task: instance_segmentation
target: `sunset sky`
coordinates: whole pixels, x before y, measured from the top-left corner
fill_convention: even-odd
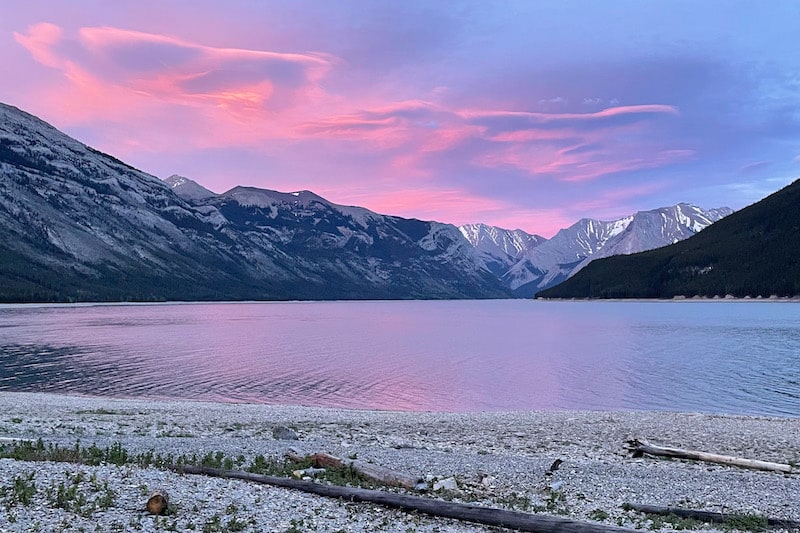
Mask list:
[[[337,203],[363,206],[377,212],[453,223],[482,222],[548,236],[583,217],[610,219],[683,201],[703,206],[742,208],[800,177],[800,2],[793,0],[548,1],[286,0],[63,1],[5,0],[0,4],[0,100],[33,113],[78,139],[161,178],[179,173],[218,193],[240,184],[284,191],[311,190]]]

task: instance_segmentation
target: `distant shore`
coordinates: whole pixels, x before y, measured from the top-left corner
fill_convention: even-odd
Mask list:
[[[431,486],[444,479],[458,488],[447,496],[489,506],[541,512],[649,530],[670,529],[670,523],[654,523],[651,517],[622,509],[625,503],[686,507],[800,520],[800,477],[687,461],[631,457],[623,446],[628,438],[641,437],[665,445],[783,463],[800,464],[800,419],[655,412],[549,411],[469,414],[389,412],[243,404],[103,399],[40,394],[0,392],[0,443],[7,444],[13,439],[41,440],[65,446],[96,444],[100,449],[118,443],[127,451],[201,455],[211,452],[252,460],[258,454],[278,459],[292,446],[305,453],[324,451],[340,457],[353,457],[427,479]],[[33,463],[0,459],[0,484],[7,488],[16,477],[32,476],[38,489],[31,504],[8,506],[0,515],[0,531],[95,530],[155,530],[154,519],[182,531],[203,530],[203,524],[219,520],[239,521],[252,531],[390,531],[486,531],[481,526],[405,513],[369,504],[355,504],[245,482],[179,475],[163,470],[125,465],[86,466],[63,463]],[[114,494],[114,504],[86,518],[49,504],[46,489],[81,471]],[[142,513],[143,493],[158,487],[167,488],[177,508],[172,516],[159,519]],[[288,428],[298,440],[280,440],[273,437],[275,427]],[[547,475],[555,460],[563,461],[558,469]]]
[[[759,296],[755,297],[747,296],[743,297],[725,296],[716,296],[712,297],[704,296],[694,296],[690,297],[678,295],[670,298],[554,298],[536,297],[535,299],[539,301],[566,302],[574,301],[581,302],[765,302],[770,303],[791,302],[795,303],[800,302],[800,297],[780,297],[776,296],[766,297]]]

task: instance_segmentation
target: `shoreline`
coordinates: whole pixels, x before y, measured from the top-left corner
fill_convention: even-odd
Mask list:
[[[316,303],[360,303],[383,302],[420,302],[475,301],[517,301],[560,302],[757,302],[780,303],[800,303],[800,296],[754,296],[735,297],[730,295],[722,296],[690,296],[677,295],[672,297],[656,298],[583,298],[573,297],[569,298],[526,297],[492,298],[430,299],[362,299],[340,300],[183,300],[149,301],[102,301],[50,302],[0,302],[0,308],[76,307],[129,306],[173,305],[234,304],[293,304]]]
[[[752,513],[782,519],[800,520],[800,477],[694,462],[630,457],[623,444],[636,436],[664,445],[775,462],[800,464],[800,418],[637,411],[547,411],[460,413],[357,410],[311,407],[64,396],[46,393],[0,392],[0,437],[30,439],[67,446],[96,444],[100,449],[118,443],[132,453],[156,452],[181,454],[221,452],[227,456],[281,458],[291,446],[309,454],[323,451],[341,457],[353,457],[427,479],[432,486],[436,481],[453,480],[458,488],[446,496],[482,505],[530,511],[541,510],[566,517],[650,530],[655,524],[644,515],[621,509],[624,503],[687,507],[730,513]],[[302,519],[306,531],[407,531],[485,531],[484,527],[385,509],[369,504],[353,504],[237,481],[179,475],[158,469],[108,465],[94,467],[56,463],[29,463],[0,459],[0,477],[6,484],[18,474],[35,472],[37,486],[46,486],[66,471],[82,470],[104,479],[118,497],[114,508],[92,518],[124,531],[149,530],[157,519],[135,511],[140,494],[131,494],[131,479],[151,490],[158,483],[173,494],[179,511],[172,519],[180,532],[224,514],[231,503],[240,502],[238,516],[254,522],[251,531],[285,531]],[[0,531],[16,531],[27,519],[35,521],[37,513],[18,506],[13,524],[8,513],[0,513]],[[276,426],[290,428],[299,440],[279,440],[272,436]],[[545,474],[556,459],[564,461],[556,472]],[[654,529],[668,530],[672,526],[667,522]],[[199,513],[189,512],[202,500]],[[219,502],[209,495],[219,490]]]

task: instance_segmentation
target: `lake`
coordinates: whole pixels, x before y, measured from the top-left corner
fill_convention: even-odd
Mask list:
[[[0,390],[50,392],[109,397],[201,400],[400,410],[480,411],[555,409],[589,409],[658,410],[800,416],[800,304],[788,302],[722,301],[551,302],[522,300],[485,301],[401,301],[221,303],[110,305],[0,305]]]

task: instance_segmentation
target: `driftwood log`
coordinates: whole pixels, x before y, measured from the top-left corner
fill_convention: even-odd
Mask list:
[[[316,468],[351,468],[356,472],[365,477],[387,486],[395,486],[415,490],[419,490],[428,486],[422,478],[413,476],[378,465],[354,459],[345,459],[321,452],[306,456],[300,456],[296,450],[291,450],[285,454],[287,458],[296,462],[309,460]]]
[[[786,464],[748,459],[684,449],[658,446],[654,445],[643,439],[635,439],[628,442],[630,450],[637,456],[644,454],[656,456],[696,460],[745,468],[786,473],[793,473],[792,465]]]
[[[434,516],[454,519],[487,525],[503,527],[528,532],[551,533],[634,533],[635,530],[597,523],[580,521],[544,515],[537,515],[521,512],[432,499],[423,497],[382,491],[323,484],[307,481],[199,466],[173,465],[171,469],[177,472],[187,474],[199,474],[217,477],[239,479],[247,481],[298,490],[323,496],[343,499],[355,502],[368,502],[409,511],[415,511]]]
[[[157,515],[163,514],[167,509],[169,505],[169,499],[167,491],[163,489],[155,489],[146,502],[146,509],[149,513]]]
[[[700,510],[640,504],[625,504],[625,508],[637,511],[642,513],[662,515],[672,515],[684,518],[694,519],[705,522],[718,523],[724,523],[745,515],[733,513],[724,513]],[[778,527],[788,529],[800,529],[800,521],[763,517],[769,526]]]

